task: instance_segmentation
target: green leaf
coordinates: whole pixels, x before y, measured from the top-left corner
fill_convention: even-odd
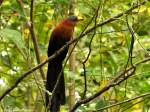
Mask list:
[[[5,28],[7,29],[4,29],[0,30],[0,37],[7,39],[11,41],[15,44],[20,48],[25,48],[25,43],[22,38],[21,33],[15,30],[9,29]]]
[[[97,109],[101,108],[106,106],[107,102],[106,101],[102,99],[103,100],[98,101],[95,107]]]

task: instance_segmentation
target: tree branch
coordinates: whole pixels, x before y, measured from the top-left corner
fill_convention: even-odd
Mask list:
[[[40,60],[40,55],[39,48],[38,44],[37,39],[35,36],[34,27],[33,12],[33,8],[34,0],[31,0],[31,5],[30,9],[31,7],[30,12],[30,27],[29,27],[32,39],[33,40],[34,48],[36,56],[36,58],[39,65],[41,61]],[[43,79],[44,81],[45,79],[44,70],[43,72],[42,68],[39,68],[41,75],[41,76]]]

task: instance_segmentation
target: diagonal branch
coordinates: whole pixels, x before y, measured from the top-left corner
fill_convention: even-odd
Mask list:
[[[0,97],[0,101],[8,94],[14,89],[15,89],[22,80],[30,74],[32,73],[43,66],[48,62],[50,61],[59,55],[60,55],[61,52],[65,50],[64,49],[68,47],[68,46],[74,42],[75,42],[75,38],[74,41],[69,42],[61,48],[51,56],[45,61],[30,69],[26,72],[22,74],[22,76],[18,78],[14,84],[3,93]]]

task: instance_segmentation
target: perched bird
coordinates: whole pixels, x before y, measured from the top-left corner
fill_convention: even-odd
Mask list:
[[[49,101],[50,99],[49,95],[46,92],[46,106],[49,106],[50,103],[50,108],[51,112],[58,112],[60,109],[60,105],[64,105],[65,103],[65,91],[64,74],[62,70],[62,73],[61,71],[62,69],[63,60],[64,60],[68,51],[68,48],[66,48],[63,52],[48,63],[47,77],[46,84],[46,90],[52,92],[56,83],[58,77],[60,73],[61,72],[61,75],[60,79],[58,83],[58,85],[51,100],[52,101]],[[79,21],[83,19],[79,19],[75,16],[69,16],[68,18],[59,23],[56,27],[52,32],[49,43],[48,50],[48,57],[49,57],[62,47],[62,46],[66,44],[66,42],[70,41],[73,35],[75,25]]]

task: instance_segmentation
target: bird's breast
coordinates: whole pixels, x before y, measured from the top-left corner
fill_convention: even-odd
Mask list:
[[[70,41],[73,35],[74,27],[72,26],[63,25],[59,25],[58,28],[57,26],[53,33],[56,35],[57,35],[58,38],[63,38],[67,41]]]
[[[69,41],[70,41],[73,35],[73,29],[66,29],[68,30],[63,30],[62,33],[68,42]]]

